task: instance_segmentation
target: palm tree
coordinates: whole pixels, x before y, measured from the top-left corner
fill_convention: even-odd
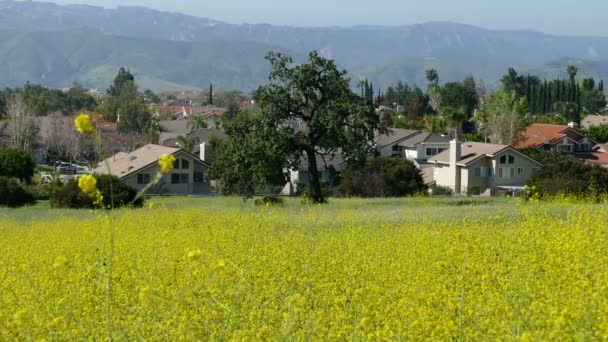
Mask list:
[[[179,145],[181,149],[186,151],[193,154],[195,146],[200,142],[199,138],[195,136],[177,136],[176,141],[177,145]]]
[[[434,69],[430,69],[425,71],[426,75],[426,77],[430,84],[428,88],[435,87],[438,85],[439,79],[438,72]]]
[[[200,116],[192,116],[188,121],[187,125],[189,132],[193,132],[200,129],[208,127],[207,126],[207,124],[204,118]]]
[[[567,72],[570,78],[570,81],[573,83],[575,83],[575,76],[576,76],[578,71],[577,67],[573,65],[569,65],[567,68]]]

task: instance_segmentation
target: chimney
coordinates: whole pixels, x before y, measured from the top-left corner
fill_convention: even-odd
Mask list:
[[[120,113],[117,114],[117,118],[116,122],[119,123],[120,123]]]
[[[200,144],[200,154],[199,158],[203,161],[207,161],[207,153],[206,148],[207,150],[207,144],[203,142],[203,143]]]
[[[450,186],[454,191],[455,195],[461,193],[461,172],[460,167],[456,164],[461,160],[462,148],[461,142],[455,139],[450,142],[449,154],[450,170]]]
[[[576,126],[577,125],[573,122],[569,122],[568,125],[570,128],[575,128]]]

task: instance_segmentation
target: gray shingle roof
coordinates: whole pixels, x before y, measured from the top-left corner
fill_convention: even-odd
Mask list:
[[[422,143],[449,143],[450,139],[446,136],[442,136],[437,134],[424,132],[423,133],[417,134],[399,143],[400,146],[410,147],[414,147]]]
[[[97,174],[111,174],[120,178],[122,178],[149,166],[157,162],[163,154],[167,154],[172,155],[180,151],[179,149],[158,145],[149,144],[130,153],[121,152],[111,157],[100,163],[98,167],[93,170],[92,173]],[[107,165],[111,168],[108,170]]]
[[[486,143],[472,142],[462,143],[462,146],[461,158],[458,162],[459,165],[466,165],[476,160],[481,157],[486,156],[492,156],[496,154],[505,149],[509,148],[509,146],[505,145],[490,144]],[[450,148],[434,157],[429,159],[429,162],[449,163],[450,153]]]
[[[397,143],[414,135],[422,133],[420,131],[416,130],[403,129],[391,128],[388,134],[384,134],[376,136],[376,145],[381,148]]]
[[[317,167],[320,172],[327,171],[331,166],[337,171],[341,171],[346,165],[345,161],[340,154],[338,154],[331,156],[323,156],[316,154]],[[301,171],[308,172],[308,158],[304,155],[300,160],[300,165],[297,171]]]

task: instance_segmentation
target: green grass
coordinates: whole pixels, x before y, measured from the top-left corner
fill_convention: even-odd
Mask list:
[[[432,218],[458,219],[466,217],[487,217],[502,214],[515,215],[517,208],[515,200],[507,198],[430,197],[426,198],[372,199],[329,199],[329,203],[323,206],[325,212],[333,212],[337,215],[345,211],[354,211],[393,223],[405,220],[423,221]],[[179,210],[200,208],[201,210],[218,212],[229,209],[235,209],[245,212],[263,212],[264,208],[254,207],[253,200],[245,201],[239,197],[150,197],[146,202],[145,207],[153,206],[160,209]],[[55,220],[65,218],[92,218],[96,216],[95,211],[88,210],[52,209],[48,201],[39,201],[37,205],[18,209],[0,209],[0,220],[6,218],[24,223],[43,220]],[[299,198],[286,198],[285,206],[279,209],[291,215],[298,215],[310,211],[312,207],[302,204]]]

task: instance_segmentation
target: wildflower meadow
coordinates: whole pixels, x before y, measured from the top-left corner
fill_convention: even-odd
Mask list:
[[[408,340],[600,340],[608,338],[608,215],[605,205],[560,202],[524,203],[513,200],[463,201],[422,198],[401,200],[333,200],[329,205],[308,207],[291,200],[283,208],[257,207],[234,198],[151,200],[145,209],[109,211],[50,211],[32,208],[0,212],[0,340]]]

